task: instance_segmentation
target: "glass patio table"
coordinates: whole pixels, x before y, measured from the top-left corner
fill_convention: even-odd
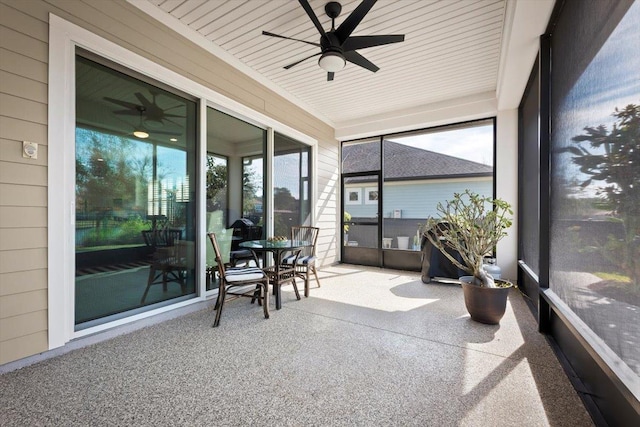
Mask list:
[[[240,243],[240,248],[250,249],[255,252],[264,254],[269,253],[273,254],[274,265],[263,268],[273,286],[273,290],[276,300],[276,308],[278,311],[281,307],[281,286],[288,282],[294,283],[296,275],[295,268],[295,262],[290,265],[283,265],[282,260],[285,253],[290,252],[293,254],[298,255],[303,247],[310,246],[310,242],[295,240],[280,241],[262,240],[254,240]],[[296,286],[294,286],[296,297],[299,301],[300,296]],[[262,260],[266,261],[265,256]],[[305,296],[309,294],[305,292]]]

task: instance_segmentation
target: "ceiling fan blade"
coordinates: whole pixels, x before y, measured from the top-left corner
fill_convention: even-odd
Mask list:
[[[173,114],[169,114],[165,113],[164,115],[163,113],[163,118],[171,117],[176,118],[186,118],[186,116],[182,115]]]
[[[136,114],[139,114],[137,108],[140,107],[136,104],[126,101],[124,101],[108,97],[104,97],[103,99],[107,101],[121,106],[132,110],[136,112]]]
[[[403,42],[405,37],[404,35],[376,35],[372,36],[356,36],[347,38],[342,47],[344,52],[372,47],[395,43]]]
[[[153,105],[153,103],[146,99],[146,97],[139,92],[137,92],[133,95],[135,95],[145,109],[149,109],[149,107]]]
[[[169,119],[165,117],[164,119],[163,117],[162,125],[166,124],[163,122],[166,122],[171,123],[180,127],[183,127],[183,125],[175,121]],[[183,118],[185,117],[179,116],[177,117],[181,117]]]
[[[344,52],[344,56],[346,60],[354,64],[369,70],[375,73],[380,69],[364,57],[358,53],[354,51],[350,51],[348,52]]]
[[[303,40],[287,37],[279,35],[265,31],[263,31],[262,34],[268,36],[290,40],[301,42],[314,46],[318,47],[322,47],[319,43],[315,43]]]
[[[347,39],[366,15],[376,2],[378,0],[363,0],[342,23],[335,32],[336,35],[341,44],[344,44]]]
[[[165,108],[164,110],[165,112],[173,109],[178,108],[185,107],[185,104],[181,104],[183,103],[176,105],[175,105],[171,107]]]
[[[285,69],[289,69],[296,65],[300,64],[302,62],[315,56],[317,56],[321,54],[321,52],[314,54],[298,61],[288,65],[283,68]]]
[[[129,110],[117,110],[112,112],[113,114],[124,115],[139,116],[139,111]]]
[[[326,36],[326,33],[310,5],[309,6],[308,0],[298,0],[301,5],[319,32],[323,37]]]
[[[332,72],[328,72],[327,75],[327,81],[333,81],[334,79],[334,74],[336,73]]]

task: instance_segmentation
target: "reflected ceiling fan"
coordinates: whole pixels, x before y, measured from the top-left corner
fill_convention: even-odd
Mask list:
[[[335,25],[335,18],[341,14],[342,6],[337,2],[333,1],[325,4],[325,11],[332,21],[331,30],[325,31],[307,0],[298,0],[301,5],[321,35],[320,42],[316,43],[275,34],[263,30],[262,35],[302,42],[314,46],[319,47],[321,51],[284,67],[288,69],[313,57],[321,55],[318,62],[320,67],[327,71],[327,81],[333,81],[335,72],[344,68],[347,61],[371,71],[375,73],[380,68],[355,51],[357,50],[404,41],[404,35],[386,35],[350,36],[373,6],[377,0],[363,0],[343,22],[336,30]]]
[[[181,125],[170,118],[185,118],[185,116],[167,112],[176,108],[184,107],[184,104],[180,104],[164,109],[157,104],[156,98],[159,93],[150,89],[152,100],[147,99],[140,91],[133,94],[140,101],[140,105],[131,102],[108,97],[102,99],[125,108],[124,110],[115,110],[112,114],[127,116],[139,116],[139,123],[134,126],[133,136],[143,139],[150,137],[149,130],[150,128],[154,134],[177,136],[183,135],[179,132],[163,131],[157,129],[169,123],[181,127]]]
[[[143,122],[143,118],[145,114],[146,110],[144,106],[138,106],[138,110],[140,115],[140,121],[137,127],[134,128],[133,135],[139,138],[145,139],[149,137],[149,132],[144,125],[144,123],[154,123],[158,121],[147,119]],[[181,136],[182,132],[163,131],[156,129],[152,129],[151,133],[157,134],[173,136]],[[175,122],[168,120],[172,123],[176,123]]]
[[[133,94],[141,104],[136,104],[131,102],[107,97],[102,98],[105,100],[125,108],[124,110],[117,110],[112,112],[117,115],[140,116],[147,126],[154,128],[160,127],[167,123],[171,123],[178,126],[182,125],[170,119],[173,118],[186,118],[182,115],[167,112],[176,108],[184,107],[184,104],[180,104],[164,109],[157,105],[156,98],[159,93],[150,89],[152,100],[147,99],[140,91]]]
[[[139,121],[137,124],[133,124],[126,120],[119,118],[119,120],[125,123],[133,129],[131,133],[136,137],[142,139],[149,138],[151,134],[158,135],[167,135],[173,137],[169,140],[176,143],[177,139],[175,137],[183,136],[182,132],[160,130],[153,128],[151,128],[145,124],[151,123],[148,121],[144,122],[145,111],[146,113],[145,107],[141,106],[137,106],[137,113],[139,116]]]

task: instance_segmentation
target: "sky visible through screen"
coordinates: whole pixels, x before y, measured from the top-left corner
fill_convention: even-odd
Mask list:
[[[493,126],[489,124],[481,126],[437,132],[423,134],[406,137],[389,137],[385,139],[402,144],[451,156],[468,160],[487,165],[493,166],[493,150],[494,146],[493,133]]]
[[[616,108],[622,109],[631,104],[640,104],[640,25],[640,2],[635,2],[629,9],[618,25],[586,68],[569,93],[561,108],[561,125],[555,128],[557,143],[562,146],[576,145],[572,141],[573,137],[585,134],[584,128],[602,125],[610,132],[616,119],[612,116]],[[595,197],[600,189],[607,184],[602,181],[594,181],[586,187],[581,187],[577,184],[586,179],[587,175],[580,173],[578,165],[571,164],[571,154],[564,154],[560,160],[568,163],[564,169],[567,184],[571,185],[576,197]],[[594,154],[604,153],[604,148],[600,151],[585,145]]]

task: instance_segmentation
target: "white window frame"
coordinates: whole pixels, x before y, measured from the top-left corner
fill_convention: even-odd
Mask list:
[[[48,157],[48,348],[52,349],[62,346],[71,340],[204,300],[207,296],[204,277],[205,247],[206,241],[203,237],[206,231],[205,219],[204,174],[199,174],[198,219],[197,225],[199,256],[196,265],[199,276],[198,297],[78,331],[74,331],[75,287],[75,205],[75,61],[76,47],[80,47],[116,63],[196,97],[200,100],[199,117],[200,128],[198,150],[200,172],[204,170],[206,159],[206,107],[210,106],[267,130],[271,136],[276,131],[312,147],[312,223],[315,223],[316,204],[313,195],[317,194],[317,140],[246,106],[124,48],[58,16],[49,14]],[[270,155],[273,147],[267,151],[267,177],[272,176]],[[272,217],[272,202],[269,206],[269,216]]]
[[[363,204],[362,201],[362,188],[352,188],[346,187],[348,188],[345,188],[346,195],[345,204],[348,205],[359,205]],[[357,193],[357,196],[358,194],[357,200],[351,200],[350,197],[352,193]]]
[[[378,198],[379,196],[379,189],[376,187],[366,187],[364,191],[364,204],[372,205],[376,205],[379,203],[379,199],[371,200],[369,198],[370,193],[374,192],[378,193]]]

